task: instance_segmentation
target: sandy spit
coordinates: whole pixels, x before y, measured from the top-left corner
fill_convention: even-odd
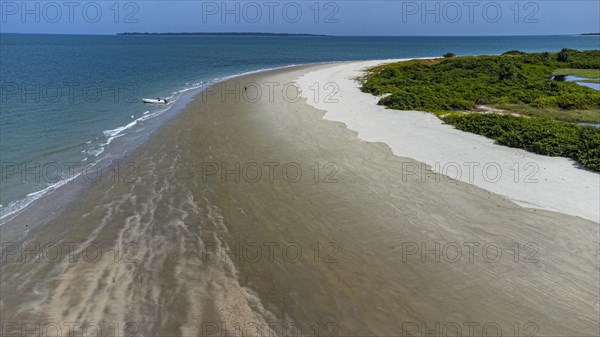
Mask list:
[[[327,99],[315,99],[312,90],[302,90],[308,104],[326,111],[325,119],[344,123],[347,127],[358,132],[358,137],[367,141],[386,143],[396,155],[411,158],[431,166],[432,170],[461,181],[466,182],[504,196],[523,206],[554,211],[577,216],[600,223],[600,174],[582,168],[574,161],[566,158],[545,156],[496,144],[493,140],[474,134],[463,132],[443,123],[433,114],[416,111],[395,111],[376,104],[380,98],[360,91],[360,83],[354,79],[363,75],[366,68],[393,61],[379,61],[349,62],[308,72],[297,81],[301,88],[308,88],[318,82],[323,87],[329,83],[335,84],[335,92]],[[414,167],[406,166],[404,174],[413,174]],[[330,89],[327,93],[333,93],[334,89]]]
[[[500,195],[468,183],[444,178],[410,157],[395,155],[387,144],[365,141],[343,123],[322,119],[326,114],[292,93],[295,80],[314,71],[340,69],[344,64],[308,66],[260,73],[231,79],[198,96],[186,109],[126,159],[138,169],[126,180],[103,177],[45,226],[32,226],[20,245],[55,243],[75,247],[74,256],[32,255],[12,254],[1,264],[0,311],[7,337],[18,333],[22,322],[90,325],[95,323],[105,327],[103,336],[111,336],[127,327],[142,336],[294,336],[383,336],[420,335],[424,329],[439,329],[438,335],[454,335],[458,327],[463,335],[484,335],[483,328],[492,336],[498,327],[506,335],[570,336],[597,335],[599,327],[599,224],[579,217],[540,209],[525,208]],[[21,231],[30,215],[3,226],[2,248],[13,231]],[[104,253],[96,259],[91,248],[101,248]],[[407,166],[418,168],[415,174],[404,174]],[[38,205],[35,211],[43,214],[52,210]]]

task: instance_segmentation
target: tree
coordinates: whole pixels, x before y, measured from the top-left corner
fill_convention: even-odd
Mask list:
[[[504,81],[512,79],[517,77],[519,74],[518,68],[512,61],[504,60],[504,61],[500,63],[500,65],[498,73],[499,79],[500,81]]]
[[[523,55],[527,54],[518,50],[510,50],[512,51],[508,51],[502,54],[503,55]]]
[[[551,59],[551,54],[548,52],[544,52],[541,54],[542,60],[547,61]]]
[[[557,55],[557,60],[560,62],[568,62],[570,55],[571,55],[575,52],[576,52],[575,50],[566,48],[563,48]]]
[[[442,56],[445,58],[451,58],[457,56],[453,53],[449,52],[445,54]]]

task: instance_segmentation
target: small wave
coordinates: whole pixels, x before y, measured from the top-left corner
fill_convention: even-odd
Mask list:
[[[7,206],[0,209],[0,224],[4,223],[4,221],[8,221],[11,216],[19,214],[23,210],[29,205],[40,198],[49,193],[74,180],[83,173],[79,172],[70,177],[64,178],[55,183],[53,183],[41,190],[32,192],[26,195],[26,197],[22,199],[10,202]],[[87,165],[88,169],[95,166],[95,164]]]
[[[103,131],[104,136],[107,137],[114,137],[118,135],[125,130],[126,130],[132,127],[137,124],[138,120],[137,118],[136,120],[135,120],[124,126],[118,127],[114,129],[108,130]]]
[[[83,151],[83,153],[97,157],[103,153],[104,151],[104,147],[102,146],[98,146],[100,147],[91,148]]]
[[[255,74],[263,72],[277,70],[284,69],[301,65],[302,64],[289,64],[289,65],[277,67],[267,68],[263,68],[256,70],[240,73],[216,79],[218,83],[219,82],[235,78],[252,74]]]
[[[83,154],[95,157],[96,162],[89,164],[85,164],[95,166],[104,159],[99,156],[105,152],[105,148],[115,139],[126,135],[128,130],[142,122],[158,116],[169,110],[172,105],[175,104],[184,93],[195,90],[203,89],[211,85],[234,78],[257,73],[297,66],[295,63],[287,66],[260,69],[222,77],[218,77],[206,82],[202,81],[196,82],[190,86],[188,81],[184,88],[174,92],[171,96],[166,98],[170,101],[165,108],[154,111],[147,110],[138,118],[125,125],[112,129],[102,131],[105,141],[95,145],[91,139],[85,143],[91,147],[80,152]],[[9,202],[8,205],[0,207],[0,225],[10,217],[18,214],[33,202],[57,189],[81,175],[80,173],[72,177],[69,177],[47,186],[40,190],[28,194],[25,198]],[[82,163],[88,160],[86,156]]]
[[[191,90],[195,90],[201,88],[204,84],[205,86],[204,82],[198,82],[200,83],[195,83],[192,85],[188,87],[182,89],[177,92],[177,93],[181,94],[187,92]]]

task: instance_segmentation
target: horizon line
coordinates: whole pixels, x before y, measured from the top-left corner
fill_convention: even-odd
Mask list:
[[[265,32],[130,32],[108,33],[92,33],[88,34],[72,33],[59,33],[29,32],[0,32],[0,35],[4,34],[27,35],[61,35],[84,36],[142,36],[146,35],[155,36],[182,36],[187,35],[191,36],[196,35],[200,36],[205,35],[279,35],[283,36],[287,35],[291,36],[318,37],[489,37],[542,36],[600,36],[600,33],[575,33],[553,34],[509,34],[487,35],[337,35],[310,33]]]

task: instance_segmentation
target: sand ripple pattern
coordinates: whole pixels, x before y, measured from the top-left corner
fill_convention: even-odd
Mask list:
[[[143,170],[133,183],[115,184],[105,181],[81,202],[92,200],[95,204],[83,213],[72,212],[53,221],[48,228],[56,228],[61,224],[68,226],[56,241],[56,232],[40,232],[38,242],[44,242],[49,236],[56,245],[75,242],[77,248],[72,251],[73,261],[66,256],[59,262],[18,260],[4,266],[2,282],[3,290],[2,316],[4,322],[36,324],[75,322],[83,326],[97,323],[100,327],[127,326],[127,322],[136,324],[134,329],[142,335],[156,335],[199,336],[213,323],[233,327],[250,321],[266,328],[265,317],[272,318],[252,291],[241,286],[238,281],[236,268],[227,255],[213,253],[214,247],[228,249],[226,239],[228,232],[219,209],[200,193],[192,193],[190,186],[196,186],[199,181],[177,182],[174,176],[177,165],[181,165],[181,155],[169,156],[165,155],[145,162]],[[84,250],[97,245],[103,248],[100,258],[83,258]],[[19,294],[18,298],[5,293],[8,288],[12,293]],[[208,239],[212,243],[209,248],[202,241]]]

